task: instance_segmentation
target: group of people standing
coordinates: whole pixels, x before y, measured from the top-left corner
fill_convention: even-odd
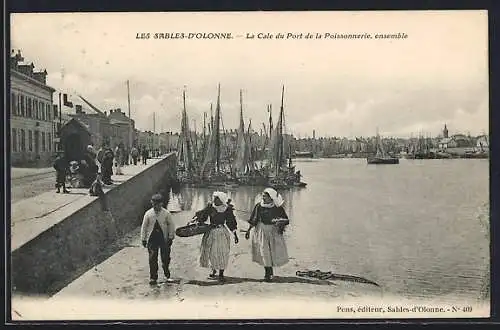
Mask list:
[[[266,188],[260,196],[260,200],[254,207],[249,220],[249,228],[245,235],[245,239],[250,239],[253,228],[251,247],[252,261],[264,267],[264,280],[268,282],[272,281],[274,274],[273,268],[285,265],[289,260],[286,243],[283,234],[288,222],[275,222],[276,219],[289,219],[283,206],[284,201],[281,195],[272,188]],[[224,272],[228,265],[232,239],[236,245],[240,242],[237,233],[238,227],[232,203],[225,192],[215,191],[212,196],[212,201],[203,209],[196,212],[192,222],[204,223],[208,222],[210,229],[202,236],[199,263],[201,267],[210,269],[209,278],[224,282]],[[149,250],[150,284],[156,284],[158,277],[158,250],[160,252],[163,271],[166,278],[170,279],[170,255],[172,243],[175,237],[175,227],[170,213],[162,207],[163,197],[157,194],[152,197],[152,208],[145,213],[141,228],[141,238],[143,246]]]
[[[68,174],[74,172],[82,178],[82,187],[89,187],[97,180],[106,185],[110,185],[113,183],[112,179],[113,171],[115,175],[123,175],[122,167],[129,164],[129,152],[125,148],[123,143],[119,143],[114,149],[104,143],[97,152],[91,144],[82,153],[79,159],[67,159],[63,151],[58,152],[53,167],[56,171],[56,189],[58,194],[62,190],[63,193],[70,193],[66,186],[66,178]],[[146,164],[148,158],[150,158],[150,152],[144,147],[138,147],[134,146],[130,151],[130,156],[134,165],[137,165],[139,158],[142,158],[142,164]]]

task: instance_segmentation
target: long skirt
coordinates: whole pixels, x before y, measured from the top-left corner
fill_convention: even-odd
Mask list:
[[[204,234],[202,240],[201,247],[200,266],[206,268],[210,268],[218,270],[226,269],[228,264],[229,258],[231,239],[230,232],[224,227],[218,227],[211,230]]]
[[[252,240],[252,261],[257,263],[265,267],[277,267],[285,265],[289,260],[287,248],[283,235],[279,233],[278,228],[274,225],[268,225],[259,222],[256,227]]]

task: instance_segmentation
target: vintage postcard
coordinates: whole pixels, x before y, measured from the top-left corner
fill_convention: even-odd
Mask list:
[[[10,70],[11,248],[12,320],[116,320],[481,318],[490,317],[488,12],[479,10],[439,11],[64,13],[12,14]]]

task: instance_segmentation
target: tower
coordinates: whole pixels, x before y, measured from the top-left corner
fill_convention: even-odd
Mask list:
[[[443,130],[443,136],[444,138],[448,138],[448,131],[446,123]]]

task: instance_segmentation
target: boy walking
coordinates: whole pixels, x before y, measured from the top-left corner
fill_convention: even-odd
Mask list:
[[[63,153],[59,152],[55,161],[53,167],[56,171],[56,185],[57,191],[55,192],[60,193],[60,192],[61,187],[63,189],[63,193],[69,193],[71,192],[67,189],[65,185],[66,181],[66,175],[68,168],[68,163]]]
[[[141,237],[142,245],[148,249],[149,258],[150,280],[150,285],[156,285],[158,278],[158,252],[160,252],[162,267],[166,280],[170,279],[170,272],[169,268],[170,260],[171,246],[175,237],[175,226],[172,220],[170,212],[163,207],[163,196],[159,194],[152,195],[151,202],[153,207],[147,211],[144,216],[141,228]]]

